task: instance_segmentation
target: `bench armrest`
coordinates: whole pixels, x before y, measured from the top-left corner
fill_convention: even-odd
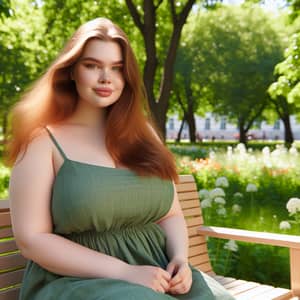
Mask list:
[[[275,246],[288,247],[290,252],[290,266],[291,288],[295,296],[300,296],[300,236],[281,234],[274,233],[260,232],[246,230],[209,226],[202,226],[198,229],[198,233],[205,236],[220,238],[225,239],[230,239],[240,241],[258,243],[263,244],[267,244]]]
[[[197,231],[202,235],[219,238],[226,239],[231,239],[239,241],[250,242],[264,244],[269,244],[274,246],[278,246],[291,248],[300,249],[300,236],[282,234],[263,232],[252,231],[239,229],[227,228],[223,227],[205,226],[201,226]]]

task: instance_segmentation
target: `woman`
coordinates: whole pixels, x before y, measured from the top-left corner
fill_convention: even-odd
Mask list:
[[[172,155],[160,141],[146,115],[147,107],[141,103],[145,97],[143,87],[134,55],[127,38],[121,29],[107,19],[98,18],[83,25],[77,30],[57,59],[42,77],[13,109],[12,126],[12,137],[9,147],[9,161],[14,164],[10,184],[10,194],[13,228],[17,243],[23,255],[29,259],[21,291],[20,300],[85,299],[232,299],[222,287],[212,280],[189,266],[187,260],[187,230],[173,184],[178,179]]]

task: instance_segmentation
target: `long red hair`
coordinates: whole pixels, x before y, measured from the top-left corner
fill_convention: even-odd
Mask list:
[[[124,32],[116,25],[106,18],[97,18],[82,25],[73,35],[59,56],[52,64],[43,76],[39,79],[13,108],[11,112],[11,120],[10,137],[7,144],[7,165],[13,165],[21,152],[25,152],[32,139],[39,134],[46,125],[54,124],[67,118],[75,111],[78,95],[75,85],[70,76],[72,67],[79,59],[88,40],[96,38],[101,40],[117,42],[121,46],[124,63],[124,70],[125,86],[119,100],[107,108],[106,131],[106,146],[114,161],[123,165],[143,176],[158,176],[164,179],[172,179],[178,183],[178,177],[174,157],[154,132],[155,125],[151,120],[144,87],[134,53]]]

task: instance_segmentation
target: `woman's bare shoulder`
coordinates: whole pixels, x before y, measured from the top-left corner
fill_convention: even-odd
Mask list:
[[[18,156],[16,161],[15,166],[27,164],[31,164],[34,162],[51,161],[53,148],[53,144],[46,129],[39,129],[41,130],[35,132],[32,139],[28,144],[26,148],[21,151]]]

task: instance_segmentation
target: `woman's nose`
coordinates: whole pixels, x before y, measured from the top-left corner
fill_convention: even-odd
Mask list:
[[[98,79],[101,83],[105,83],[110,82],[110,73],[108,69],[104,68],[103,68],[100,73],[99,75],[99,79]]]

